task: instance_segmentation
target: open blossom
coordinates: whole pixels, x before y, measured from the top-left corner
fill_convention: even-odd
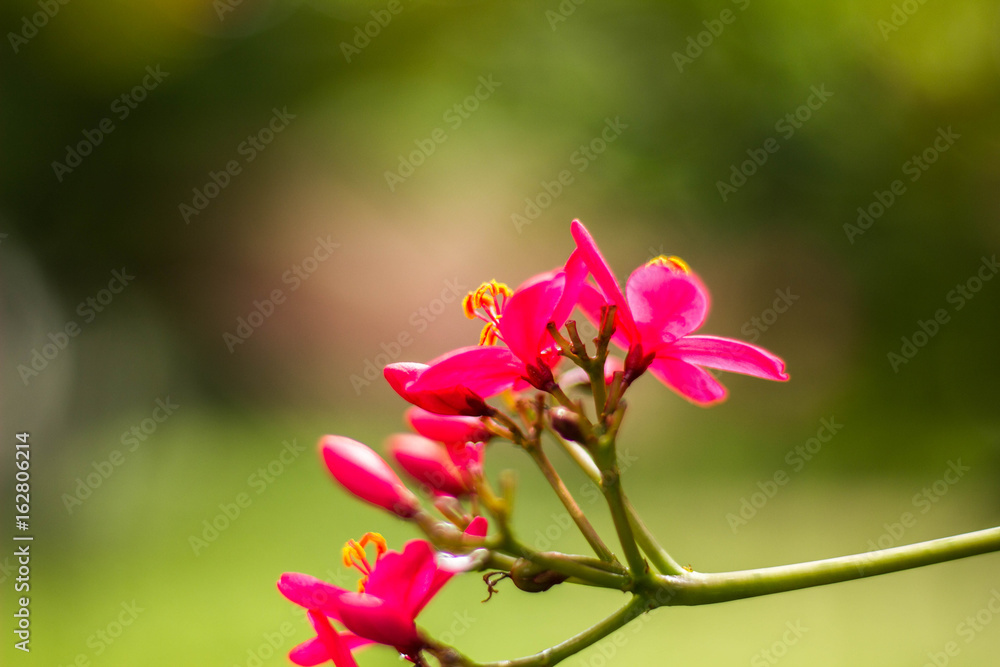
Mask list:
[[[394,390],[411,403],[436,414],[481,416],[491,414],[484,400],[507,389],[531,386],[545,390],[554,382],[551,367],[559,361],[559,354],[546,326],[551,322],[560,328],[577,303],[586,269],[581,255],[574,252],[563,269],[532,277],[515,290],[496,282],[486,283],[467,297],[463,304],[466,314],[484,320],[486,324],[480,337],[480,345],[461,348],[445,354],[426,365],[410,363],[390,364],[384,370],[384,375]]]
[[[704,368],[711,368],[782,381],[788,380],[782,360],[764,349],[736,340],[718,337],[689,335],[701,326],[707,316],[709,301],[707,290],[681,259],[663,257],[657,258],[638,268],[629,276],[624,294],[589,232],[579,221],[572,222],[572,233],[578,248],[598,288],[586,283],[580,295],[580,305],[593,319],[604,305],[616,305],[616,332],[612,340],[627,350],[625,369],[626,379],[632,381],[647,369],[664,384],[695,403],[709,405],[724,400],[727,390]]]
[[[361,540],[348,542],[343,551],[345,565],[357,568],[363,575],[357,592],[339,588],[309,575],[288,572],[279,579],[278,589],[287,599],[307,610],[318,636],[295,647],[288,656],[297,665],[311,666],[331,661],[337,667],[357,667],[350,651],[372,643],[387,645],[415,661],[425,643],[415,625],[415,618],[457,570],[442,562],[429,543],[422,540],[408,541],[402,552],[388,551],[384,538],[374,533],[368,533]],[[486,535],[486,520],[480,517],[474,520],[465,531],[466,536],[480,538]],[[375,564],[369,561],[365,548],[369,543],[376,546]],[[331,622],[343,626],[344,630],[337,630]]]

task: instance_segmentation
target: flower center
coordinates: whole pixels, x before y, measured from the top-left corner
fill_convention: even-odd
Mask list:
[[[492,280],[487,283],[483,283],[474,291],[467,294],[462,303],[464,312],[469,319],[481,319],[486,323],[481,333],[479,345],[495,345],[500,338],[498,326],[507,300],[512,296],[512,290],[505,284]]]
[[[647,266],[656,265],[665,266],[673,272],[678,273],[690,274],[691,270],[688,264],[683,260],[676,256],[669,256],[661,255],[647,262]]]
[[[349,568],[354,568],[360,571],[363,575],[358,584],[358,592],[364,592],[366,584],[374,568],[368,560],[365,547],[370,543],[374,544],[376,548],[375,564],[388,551],[386,541],[380,534],[372,532],[366,532],[359,541],[349,540],[342,549],[342,557],[344,565]]]

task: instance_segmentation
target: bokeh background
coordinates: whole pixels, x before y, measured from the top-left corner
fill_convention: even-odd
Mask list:
[[[513,284],[566,260],[574,216],[588,224],[621,277],[656,254],[680,254],[703,276],[715,300],[704,332],[752,340],[785,357],[793,381],[779,384],[729,375],[730,400],[708,411],[690,405],[648,377],[636,384],[622,445],[633,459],[625,478],[634,501],[679,560],[705,571],[763,566],[870,550],[880,538],[901,544],[999,524],[1000,416],[998,406],[1000,283],[991,264],[1000,246],[1000,10],[995,2],[829,1],[530,2],[177,0],[71,2],[9,0],[0,7],[0,264],[3,276],[3,490],[5,547],[0,551],[4,665],[283,665],[288,648],[311,635],[304,618],[273,587],[281,571],[303,571],[347,583],[338,547],[367,530],[381,530],[395,545],[416,535],[409,527],[352,501],[329,481],[313,450],[321,433],[342,433],[376,445],[401,426],[403,405],[374,372],[388,360],[424,360],[475,339],[479,328],[462,317],[456,298],[491,277]],[[569,659],[570,665],[925,665],[952,640],[961,650],[938,664],[993,666],[1000,649],[1000,620],[984,609],[1000,588],[1000,559],[986,556],[887,577],[706,608],[661,609],[624,636]],[[534,596],[506,587],[486,605],[482,582],[473,575],[452,584],[421,616],[421,624],[482,661],[536,652],[590,625],[621,603],[621,595],[562,587]],[[32,447],[32,653],[12,649],[13,437],[30,431]],[[558,507],[520,453],[498,444],[489,453],[490,470],[520,469],[518,524],[527,541],[583,551],[587,545],[557,522]],[[781,469],[791,479],[743,525],[726,519]],[[191,543],[242,492],[252,502],[201,548]],[[843,425],[808,461],[795,457],[826,419]],[[391,650],[374,649],[358,657],[365,666],[398,664]],[[248,336],[236,329],[256,308],[270,312]],[[947,319],[930,338],[913,335],[941,309]],[[134,276],[118,294],[106,290],[116,271]],[[957,462],[969,468],[955,485],[939,480]],[[600,505],[582,500],[601,527],[610,527]],[[894,525],[906,511],[918,517],[901,535]],[[574,490],[585,483],[557,458]],[[903,363],[904,338],[922,345]]]

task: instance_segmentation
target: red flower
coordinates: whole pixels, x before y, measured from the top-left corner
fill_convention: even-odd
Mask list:
[[[602,306],[612,304],[616,306],[616,333],[612,340],[627,350],[625,368],[626,380],[631,382],[647,369],[663,383],[689,400],[702,405],[714,404],[726,398],[726,389],[704,368],[711,368],[780,381],[789,380],[782,360],[764,349],[736,340],[718,337],[688,335],[700,327],[707,316],[709,301],[707,290],[682,260],[674,257],[659,257],[636,269],[627,280],[625,295],[591,235],[579,221],[573,221],[571,229],[578,248],[599,289],[586,283],[580,296],[580,305],[591,318],[596,318]]]
[[[391,386],[406,400],[431,412],[447,415],[489,416],[491,410],[484,400],[507,389],[533,386],[546,391],[554,382],[551,368],[559,359],[558,351],[546,327],[551,321],[560,328],[578,301],[586,270],[580,253],[573,253],[564,269],[534,276],[512,292],[506,286],[496,282],[486,283],[465,298],[463,306],[468,316],[483,319],[486,323],[480,338],[480,345],[457,349],[438,358],[426,365],[409,363],[391,364],[385,367],[384,373]],[[496,346],[495,342],[504,342],[506,347]]]
[[[368,533],[359,542],[351,541],[344,547],[344,563],[363,572],[358,592],[348,591],[305,574],[284,573],[278,583],[278,589],[287,599],[307,609],[318,636],[295,647],[288,656],[296,665],[315,665],[332,660],[336,667],[357,667],[350,651],[363,645],[377,643],[393,647],[403,655],[414,659],[426,645],[415,625],[415,618],[455,572],[455,567],[442,568],[430,544],[421,540],[408,541],[402,552],[388,551],[384,539],[378,534]],[[487,521],[481,517],[474,520],[465,531],[469,537],[485,537]],[[376,544],[376,563],[370,564],[364,548],[369,543]],[[340,632],[331,625],[331,620],[344,626],[347,632]]]

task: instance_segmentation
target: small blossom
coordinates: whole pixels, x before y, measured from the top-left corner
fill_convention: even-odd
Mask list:
[[[463,308],[467,315],[481,317],[486,323],[479,345],[461,348],[445,354],[426,365],[407,363],[387,365],[383,373],[391,386],[406,400],[431,412],[447,415],[483,416],[492,413],[484,400],[510,388],[517,390],[531,386],[547,391],[555,386],[551,367],[560,361],[559,352],[547,328],[550,322],[561,328],[578,301],[586,273],[583,256],[575,251],[564,268],[532,277],[513,291],[496,281],[484,284],[464,300]],[[492,344],[503,342],[506,348]]]
[[[388,551],[380,534],[368,533],[361,540],[348,542],[344,549],[344,563],[359,570],[363,576],[359,584],[359,592],[344,590],[309,575],[285,572],[278,582],[278,589],[288,600],[307,609],[317,637],[295,647],[288,656],[296,665],[317,665],[331,660],[336,667],[356,667],[351,650],[373,643],[390,646],[414,661],[426,645],[415,625],[415,618],[455,573],[461,571],[462,557],[442,568],[440,558],[426,541],[414,540],[407,543],[402,552]],[[471,538],[480,539],[486,535],[486,521],[480,517],[474,520],[464,532]],[[370,562],[365,551],[367,544],[376,544],[375,563]],[[334,629],[331,620],[345,627],[344,632]]]
[[[689,335],[705,321],[709,307],[708,292],[686,264],[677,257],[659,257],[636,269],[627,280],[625,295],[591,235],[579,221],[574,221],[571,228],[577,247],[598,287],[585,284],[580,297],[581,308],[592,318],[596,318],[602,306],[616,305],[616,331],[612,340],[626,350],[625,377],[629,383],[648,369],[660,381],[686,398],[700,405],[714,404],[726,398],[726,389],[704,368],[711,368],[780,381],[788,380],[783,361],[768,351],[741,341],[721,337]]]

